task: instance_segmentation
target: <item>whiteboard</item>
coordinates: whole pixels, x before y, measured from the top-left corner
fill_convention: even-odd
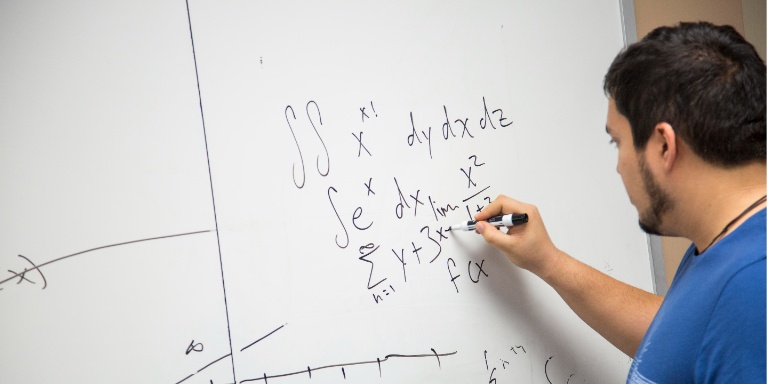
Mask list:
[[[615,170],[616,154],[603,130],[607,104],[601,85],[608,65],[624,44],[619,1],[365,1],[67,1],[42,5],[13,0],[0,4],[0,260],[0,382],[223,383],[600,383],[624,381],[631,361],[578,319],[551,288],[526,271],[518,270],[474,233],[445,232],[501,193],[539,206],[555,245],[588,264],[635,287],[653,289],[648,244]]]

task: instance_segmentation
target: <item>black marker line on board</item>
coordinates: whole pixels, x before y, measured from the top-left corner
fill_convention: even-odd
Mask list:
[[[441,364],[440,359],[438,354],[434,348],[430,348],[433,353],[437,359],[439,368],[441,368]]]
[[[544,370],[545,376],[549,384],[553,384],[551,380],[549,379],[547,369],[548,364],[550,361],[554,356],[550,356],[545,363],[544,368]]]
[[[194,374],[190,374],[190,375],[176,383],[177,384],[179,384],[194,376]]]
[[[352,366],[377,364],[380,376],[381,376],[381,364],[388,361],[391,358],[426,358],[452,356],[457,354],[457,351],[445,353],[437,353],[432,347],[431,349],[433,353],[423,354],[415,354],[411,355],[403,354],[389,354],[383,358],[376,358],[376,360],[372,360],[346,363],[334,364],[312,368],[303,369],[298,371],[280,374],[268,375],[265,373],[260,377],[242,380],[239,382],[240,384],[248,382],[263,381],[266,383],[268,379],[274,379],[287,377],[291,376],[307,374],[308,370],[317,371],[333,368],[341,368],[343,376],[346,380],[346,375],[344,367]]]
[[[326,145],[315,125],[309,112],[309,105],[314,104],[318,116],[319,122],[321,126],[323,125],[322,118],[319,107],[314,100],[310,100],[307,104],[305,108],[309,120],[316,134],[324,149],[326,157],[326,171],[322,172],[320,169],[320,155],[317,156],[316,161],[316,166],[319,174],[324,177],[328,175],[330,171],[330,159],[328,150]]]
[[[296,144],[300,159],[301,163],[302,175],[302,179],[301,184],[296,182],[295,173],[295,162],[292,166],[292,173],[293,181],[296,187],[300,189],[304,187],[306,179],[306,173],[304,165],[303,155],[299,144],[294,131],[288,119],[288,113],[289,108],[295,121],[296,117],[295,112],[292,106],[288,105],[284,111],[285,118],[294,140]]]
[[[225,354],[227,355],[222,356],[203,367],[198,370],[197,373],[199,373],[210,366],[220,361],[225,358],[230,356],[230,354]]]
[[[216,230],[204,230],[202,231],[197,231],[193,232],[169,235],[155,237],[135,240],[112,244],[93,248],[71,254],[54,259],[27,269],[23,272],[17,273],[6,279],[0,281],[0,285],[1,285],[28,272],[35,270],[39,270],[43,267],[56,262],[69,258],[92,252],[109,248],[132,244],[151,241],[178,237],[194,235],[213,232]],[[19,255],[24,258],[29,261],[26,257]]]
[[[190,39],[192,51],[192,58],[194,63],[195,73],[195,77],[197,85],[201,121],[203,130],[203,134],[205,146],[211,196],[211,201],[213,209],[214,221],[216,232],[217,246],[218,250],[224,302],[225,313],[229,343],[229,351],[232,368],[232,373],[233,381],[237,383],[232,343],[231,329],[229,316],[222,254],[220,240],[215,198],[209,151],[202,100],[198,68],[191,17],[189,6],[189,0],[185,0],[188,20]]]
[[[463,199],[462,202],[464,202],[464,203],[473,198],[479,195],[484,192],[490,188],[490,186],[488,186],[483,189],[467,198]]]
[[[284,324],[270,332],[266,335],[249,344],[245,347],[240,350],[241,352],[245,351],[245,349],[249,348],[257,343],[270,336],[281,329],[288,324]]]
[[[189,379],[197,374],[198,374],[207,368],[224,359],[230,356],[232,354],[227,354],[211,362],[199,369],[194,373],[189,375],[183,379],[177,382],[176,384],[179,384]]]

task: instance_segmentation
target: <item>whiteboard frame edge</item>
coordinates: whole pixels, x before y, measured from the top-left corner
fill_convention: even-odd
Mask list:
[[[623,35],[625,48],[638,40],[636,24],[636,19],[634,9],[634,0],[619,0]]]
[[[663,257],[663,250],[660,236],[654,235],[646,235],[647,237],[649,251],[651,264],[651,274],[653,286],[653,291],[658,295],[665,296],[668,290],[666,279],[665,268]]]
[[[651,276],[653,289],[654,293],[662,296],[666,295],[668,289],[666,279],[663,255],[663,250],[661,242],[661,237],[656,235],[646,235],[650,261],[651,265]],[[635,12],[634,11],[634,0],[619,0],[622,25],[622,31],[625,47],[638,41]]]

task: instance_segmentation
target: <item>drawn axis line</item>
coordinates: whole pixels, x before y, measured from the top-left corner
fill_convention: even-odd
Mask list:
[[[218,231],[219,227],[211,164],[207,132],[205,121],[197,59],[190,9],[189,4],[189,0],[185,1],[191,47],[195,73],[195,79],[197,87],[197,91],[206,156],[210,189],[212,207],[216,232],[216,236],[222,284],[222,290],[224,303],[224,307],[230,351],[230,357],[232,368],[232,372],[233,382],[237,383],[234,357],[233,352],[231,326],[228,305],[223,262],[221,247],[221,243]]]
[[[197,372],[189,375],[183,379],[177,382],[176,384],[179,384],[185,381],[198,374],[207,368],[217,363],[225,358],[232,356],[233,355],[229,353],[209,363],[203,367],[197,370]],[[288,324],[283,324],[269,333],[253,342],[241,349],[241,352],[248,348],[265,339],[278,331]]]
[[[457,351],[446,353],[438,353],[433,349],[430,350],[434,353],[428,354],[388,354],[383,359],[379,358],[374,360],[336,364],[329,365],[312,368],[308,367],[304,370],[281,374],[272,375],[270,376],[265,373],[262,377],[243,380],[239,382],[240,384],[248,382],[263,381],[267,383],[269,379],[273,379],[280,378],[302,374],[309,374],[311,378],[311,372],[333,368],[342,368],[348,366],[366,365],[375,364],[379,365],[379,370],[381,373],[381,363],[388,361],[391,358],[422,358],[433,357],[437,358],[440,367],[440,357],[456,355]]]
[[[204,230],[202,231],[198,231],[178,234],[154,237],[150,238],[134,240],[130,241],[107,245],[93,248],[57,258],[38,265],[34,265],[32,268],[26,269],[22,272],[16,273],[10,277],[0,281],[0,285],[31,271],[38,270],[43,267],[56,262],[79,255],[109,248],[150,241],[178,237],[214,232],[216,230]]]

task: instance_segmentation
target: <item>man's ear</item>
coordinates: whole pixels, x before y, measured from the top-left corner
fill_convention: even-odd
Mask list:
[[[666,171],[670,171],[675,164],[678,154],[678,149],[676,138],[676,134],[672,126],[668,123],[664,122],[660,122],[655,127],[650,141],[654,142],[655,146],[654,146],[656,153],[655,154],[662,162],[663,167]]]

